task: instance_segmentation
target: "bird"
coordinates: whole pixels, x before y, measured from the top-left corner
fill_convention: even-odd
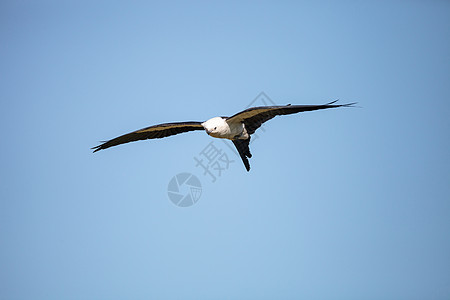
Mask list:
[[[267,106],[251,107],[235,114],[230,117],[214,117],[204,122],[198,122],[194,121],[165,123],[144,128],[125,134],[107,141],[103,141],[100,145],[90,148],[95,152],[119,145],[140,140],[157,139],[192,131],[205,131],[211,137],[231,140],[238,152],[247,171],[250,171],[250,164],[248,159],[252,157],[249,147],[251,136],[262,124],[277,116],[294,114],[303,112],[342,107],[352,107],[357,103],[339,104],[334,104],[339,100],[335,100],[325,104],[319,105],[293,105]]]

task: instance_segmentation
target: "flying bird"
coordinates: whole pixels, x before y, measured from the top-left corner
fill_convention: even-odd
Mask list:
[[[321,105],[292,105],[290,104],[282,106],[264,106],[248,108],[230,117],[215,117],[203,122],[196,122],[192,121],[186,122],[165,123],[148,127],[129,133],[123,135],[105,142],[95,147],[91,148],[95,152],[125,143],[141,140],[162,138],[186,132],[200,130],[205,130],[208,135],[215,138],[229,139],[233,142],[248,172],[250,169],[250,165],[248,159],[252,157],[249,147],[251,135],[265,122],[279,115],[287,115],[302,112],[341,107],[351,107],[356,103],[341,104],[334,104],[337,100],[325,104]]]

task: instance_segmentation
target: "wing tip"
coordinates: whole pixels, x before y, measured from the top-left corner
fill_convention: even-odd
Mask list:
[[[325,104],[326,105],[331,105],[339,101],[339,99],[337,99],[335,100]]]
[[[96,146],[89,149],[94,150],[93,153],[98,152],[96,151],[102,150],[102,148],[100,144],[99,146]]]
[[[104,147],[106,142],[108,141],[100,141],[101,144],[97,146],[91,148],[89,149],[94,150],[93,153],[94,153],[100,150],[106,149],[108,147]]]
[[[324,106],[339,107],[356,107],[355,105],[359,102],[355,102],[343,104],[334,104],[340,100],[338,99],[335,100],[325,104]]]

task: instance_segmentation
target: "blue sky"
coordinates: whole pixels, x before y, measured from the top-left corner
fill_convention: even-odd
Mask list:
[[[2,143],[1,151],[0,228],[0,299],[422,299],[448,299],[450,295],[450,103],[450,3],[445,1],[298,1],[157,2],[135,1],[3,1],[0,5],[0,84]],[[276,104],[321,104],[338,98],[343,103],[358,101],[361,108],[344,108],[276,118],[267,123],[252,144],[251,172],[247,173],[236,155],[219,139],[213,142],[232,161],[214,182],[194,161],[213,139],[199,131],[159,140],[132,143],[92,154],[90,149],[101,141],[153,124],[176,121],[203,121],[211,117],[231,115],[247,107],[262,92]],[[200,200],[190,207],[178,207],[169,200],[167,189],[171,178],[184,171],[197,177],[203,186]]]

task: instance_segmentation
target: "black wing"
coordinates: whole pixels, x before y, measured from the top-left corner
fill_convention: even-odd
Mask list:
[[[105,142],[102,144],[90,149],[95,149],[94,152],[114,146],[130,142],[149,139],[162,138],[186,132],[197,130],[204,130],[204,129],[200,122],[180,122],[176,123],[168,123],[156,125],[141,129],[118,137]]]
[[[320,105],[296,105],[274,106],[269,106],[255,107],[247,109],[232,116],[227,119],[227,122],[241,122],[245,124],[246,129],[249,134],[253,134],[263,123],[279,115],[285,115],[309,111],[332,108],[341,107],[348,107],[353,105],[356,103],[342,104],[343,105],[334,104],[337,100],[326,104]]]
[[[248,139],[244,140],[238,140],[240,139],[232,140],[232,141],[238,151],[241,158],[244,164],[247,171],[251,170],[250,169],[250,165],[248,159],[252,157],[249,147],[250,137]]]

